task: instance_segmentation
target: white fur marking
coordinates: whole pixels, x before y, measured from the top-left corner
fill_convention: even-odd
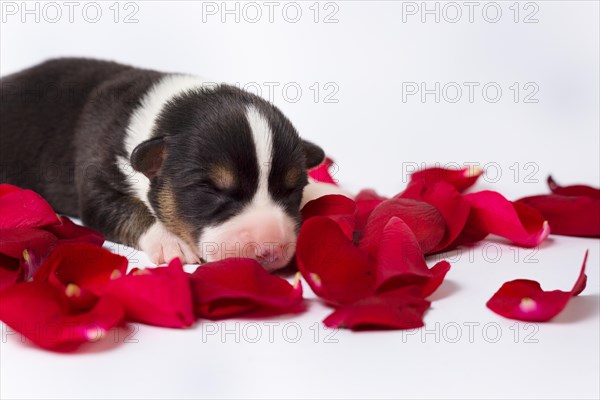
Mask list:
[[[259,176],[258,187],[252,203],[255,205],[263,205],[272,204],[272,200],[268,190],[268,180],[271,168],[273,143],[272,133],[268,122],[260,112],[254,107],[249,107],[246,112],[246,116],[249,123],[255,146],[259,169]]]

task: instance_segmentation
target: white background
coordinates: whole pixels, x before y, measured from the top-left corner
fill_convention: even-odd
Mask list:
[[[94,24],[95,9],[80,1],[69,22],[69,10],[64,2],[57,2],[63,16],[39,2],[38,14],[25,14],[21,2],[3,2],[0,35],[0,69],[3,76],[55,56],[81,56],[106,58],[149,68],[191,73],[256,89],[284,110],[303,136],[320,144],[337,161],[336,178],[349,189],[371,187],[391,196],[405,185],[407,172],[420,165],[478,163],[488,173],[477,188],[497,190],[512,199],[546,191],[545,178],[551,172],[559,183],[585,183],[599,186],[599,3],[595,1],[477,2],[471,16],[465,3],[427,2],[427,9],[439,9],[439,23],[434,14],[422,15],[423,3],[347,1],[325,3],[299,2],[284,9],[285,3],[276,3],[271,23],[267,3],[257,2],[263,16],[255,23],[257,7],[238,2],[238,14],[224,14],[222,2],[166,2],[98,3],[102,14]],[[552,236],[539,250],[526,250],[485,242],[473,250],[451,255],[453,267],[425,319],[427,329],[416,332],[337,332],[329,344],[320,322],[329,311],[313,299],[309,311],[301,316],[265,321],[204,322],[184,331],[139,326],[132,343],[123,343],[123,334],[71,355],[55,355],[23,344],[2,325],[0,392],[1,398],[235,397],[574,398],[599,398],[599,240]],[[552,323],[529,325],[501,318],[485,308],[485,302],[506,281],[518,278],[537,279],[545,289],[570,290],[588,247],[588,288]],[[433,89],[439,81],[439,103],[434,95],[408,95],[405,89],[414,85]],[[142,254],[134,255],[132,264],[146,264]],[[124,23],[124,17],[133,11],[136,23]],[[454,104],[456,85],[462,87],[462,97]],[[535,88],[534,103],[523,101]],[[277,322],[270,338],[268,322]],[[471,102],[467,82],[475,87]],[[298,22],[293,23],[298,7],[302,13]],[[519,100],[515,101],[515,81],[519,88]],[[503,91],[495,103],[495,87]],[[253,344],[257,331],[263,335]]]

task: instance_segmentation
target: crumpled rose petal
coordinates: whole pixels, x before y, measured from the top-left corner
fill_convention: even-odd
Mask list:
[[[230,258],[199,266],[190,276],[194,308],[196,317],[216,320],[235,316],[258,317],[298,312],[304,310],[301,284],[298,279],[294,285],[279,277],[268,273],[254,259],[236,258]],[[334,221],[324,217],[316,217],[309,220],[323,218],[335,226],[339,230]]]
[[[438,244],[428,253],[433,253],[447,250],[455,246],[454,242],[463,231],[470,213],[471,205],[453,186],[446,182],[438,182],[431,185],[425,185],[414,183],[408,186],[405,191],[395,197],[413,199],[423,201],[437,208],[444,220],[446,225],[444,236]]]
[[[557,315],[564,309],[571,298],[581,293],[585,289],[587,277],[585,274],[586,263],[588,255],[588,251],[586,251],[583,263],[577,280],[571,291],[567,292],[558,290],[550,291],[544,291],[537,281],[522,279],[515,280],[504,283],[501,287],[486,304],[489,309],[498,314],[507,318],[525,321],[538,322],[543,322],[548,321]]]
[[[445,182],[453,186],[457,191],[462,192],[473,185],[482,174],[483,172],[479,167],[468,167],[460,169],[449,169],[437,167],[422,169],[410,175],[411,183],[416,183],[424,185],[431,185],[440,182]]]
[[[190,285],[190,276],[184,271],[180,260],[176,257],[165,267],[161,267],[142,269],[134,269],[127,275],[113,280],[106,290],[105,296],[109,296],[119,301],[124,308],[127,320],[135,321],[157,326],[176,328],[182,328],[191,326],[195,322]]]
[[[0,208],[2,216],[0,219],[0,228],[24,228],[41,227],[60,223],[59,218],[49,204],[38,194],[30,190],[24,190],[8,184],[0,184]]]
[[[583,196],[568,196],[552,194],[550,195],[541,195],[522,198],[516,202],[524,204],[537,210],[549,223],[553,234],[583,237],[600,237],[600,198],[587,197]]]
[[[441,215],[435,207],[425,202],[410,199],[398,198],[385,200],[373,210],[368,219],[363,235],[360,239],[362,249],[370,252],[372,248],[377,246],[384,228],[387,223],[394,217],[400,218],[410,229],[415,236],[423,253],[427,253],[436,247],[445,234],[445,222]]]
[[[413,286],[403,288],[367,297],[359,300],[352,304],[341,306],[326,318],[322,323],[331,328],[345,328],[355,330],[384,329],[410,329],[423,327],[423,315],[430,306],[430,302],[422,298],[420,288]]]
[[[109,297],[101,298],[89,311],[82,313],[73,313],[70,309],[67,299],[61,291],[48,282],[22,282],[14,285],[2,292],[2,300],[0,304],[0,319],[14,330],[39,346],[48,349],[58,351],[70,351],[75,349],[83,343],[99,341],[112,328],[117,325],[123,320],[124,312],[119,303]]]
[[[330,173],[330,169],[334,163],[332,159],[327,156],[324,161],[318,166],[308,171],[308,176],[314,180],[318,182],[328,183],[336,185],[339,183],[335,180]]]
[[[297,253],[297,262],[300,272],[316,294],[330,304],[339,306],[351,304],[363,298],[371,297],[376,293],[381,293],[407,286],[417,285],[423,288],[423,296],[429,295],[440,285],[447,270],[444,262],[430,270],[427,266],[418,242],[409,226],[397,217],[392,217],[381,232],[378,241],[373,241],[373,246],[366,251],[361,245],[357,246],[345,235],[334,221],[324,217],[315,217],[310,219],[303,225],[298,238]]]
[[[316,216],[325,216],[334,220],[349,238],[352,239],[356,221],[357,207],[355,202],[351,199],[342,195],[327,195],[308,202],[301,210],[303,221]]]
[[[379,293],[413,285],[421,287],[423,296],[426,297],[434,292],[441,284],[451,265],[446,261],[440,261],[430,269],[427,266],[418,242],[409,226],[400,219],[393,216],[383,230],[378,248],[374,249],[377,264],[375,270],[376,277],[375,282],[375,291]]]
[[[61,242],[85,242],[95,244],[101,247],[105,240],[102,234],[94,230],[74,223],[66,216],[61,216],[59,224],[47,226],[44,229],[55,235]]]
[[[367,255],[353,244],[336,222],[326,217],[313,217],[306,221],[302,226],[297,240],[296,257],[299,270],[304,278],[318,296],[332,304],[349,304],[372,294],[375,275]]]
[[[410,227],[401,219],[393,216],[384,227],[378,241],[373,241],[374,246],[368,248],[364,246],[364,242],[360,242],[360,247],[376,259],[374,291],[381,292],[394,288],[416,284],[423,284],[431,278],[431,273],[427,266],[419,244]]]
[[[521,203],[511,202],[498,193],[489,190],[465,195],[464,198],[468,200],[471,205],[471,211],[465,229],[471,237],[475,236],[478,240],[490,233],[511,240],[514,244],[526,247],[535,247],[548,237],[551,227],[541,214],[533,208]],[[457,241],[462,243],[466,242],[463,238],[458,237]]]
[[[547,179],[547,183],[552,193],[556,195],[569,196],[582,196],[594,198],[600,198],[600,189],[585,185],[559,186],[550,175]]]
[[[58,246],[44,262],[33,277],[34,281],[47,281],[63,291],[69,298],[70,302],[74,309],[84,310],[93,306],[98,298],[105,293],[107,285],[113,280],[123,276],[127,270],[128,262],[127,258],[113,253],[99,246],[88,243],[63,243]]]

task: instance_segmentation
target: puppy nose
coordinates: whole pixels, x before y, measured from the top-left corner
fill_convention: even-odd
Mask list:
[[[265,269],[269,271],[277,269],[283,266],[282,263],[286,261],[283,258],[283,253],[281,245],[277,245],[272,243],[265,243],[255,248],[255,258]]]

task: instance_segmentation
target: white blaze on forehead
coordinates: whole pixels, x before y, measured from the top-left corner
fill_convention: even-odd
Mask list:
[[[209,83],[202,78],[190,75],[173,74],[165,76],[148,90],[142,99],[139,107],[131,115],[124,142],[128,158],[118,157],[118,166],[127,178],[129,184],[138,198],[146,203],[148,207],[152,212],[147,196],[149,188],[149,179],[141,173],[133,170],[129,158],[136,147],[143,142],[151,138],[158,117],[168,102],[177,96],[192,90],[207,88]]]
[[[265,205],[273,203],[268,190],[268,181],[271,169],[273,145],[272,131],[267,120],[255,107],[252,106],[247,108],[246,116],[249,123],[255,146],[256,155],[258,162],[259,172],[258,187],[252,203],[255,205]]]

